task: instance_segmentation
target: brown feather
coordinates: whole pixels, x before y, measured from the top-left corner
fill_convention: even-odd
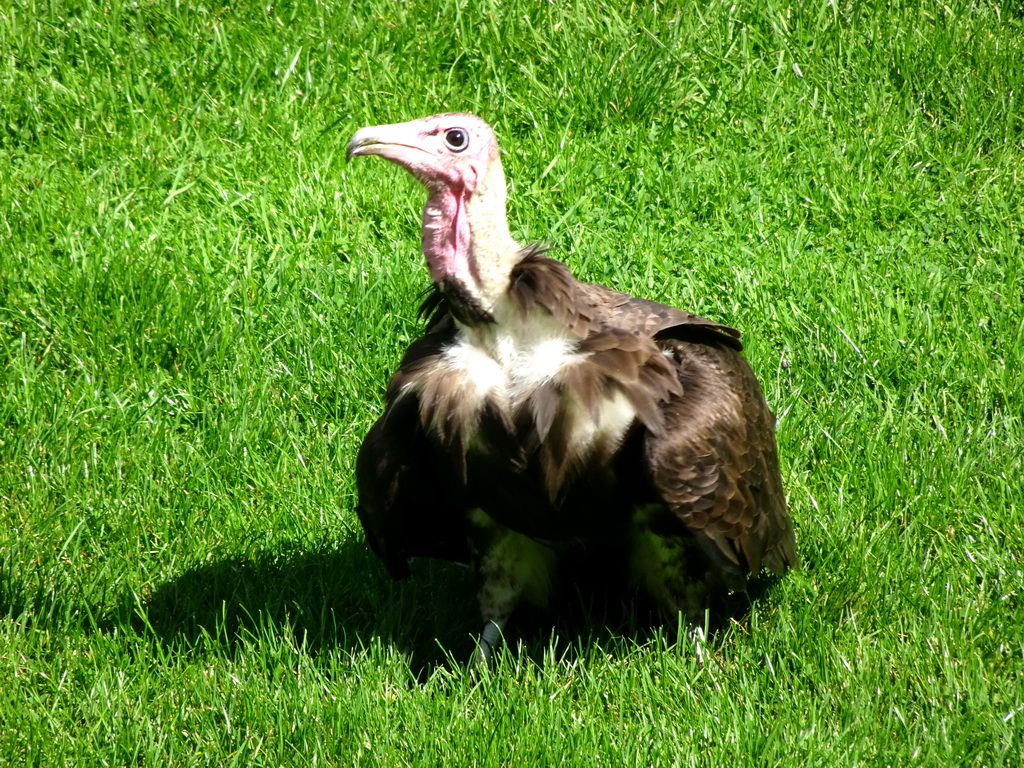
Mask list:
[[[666,431],[648,440],[647,453],[654,479],[673,514],[692,532],[731,588],[743,589],[746,574],[756,575],[767,561],[779,572],[797,566],[793,534],[779,475],[772,416],[764,402],[760,388],[746,361],[731,349],[669,342],[680,365],[680,377],[687,396],[675,400],[665,409]]]
[[[564,408],[562,395],[558,387],[551,381],[540,386],[536,391],[532,393],[527,402],[532,418],[533,431],[538,442],[542,443],[547,439],[553,423],[560,410]]]

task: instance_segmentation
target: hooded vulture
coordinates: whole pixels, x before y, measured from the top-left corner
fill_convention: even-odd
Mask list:
[[[627,586],[650,598],[666,618],[681,615],[698,634],[709,606],[730,591],[739,591],[764,568],[781,575],[799,563],[779,470],[773,418],[734,329],[681,310],[580,280],[538,245],[521,246],[509,233],[506,217],[506,185],[495,133],[481,118],[468,114],[441,114],[414,121],[359,129],[348,144],[347,158],[376,154],[408,170],[427,190],[421,245],[433,286],[421,309],[427,320],[424,335],[410,345],[386,389],[384,412],[364,438],[357,459],[358,514],[371,546],[395,578],[408,576],[410,557],[440,558],[471,563],[484,627],[476,657],[487,660],[516,608],[525,603],[547,607],[558,589],[596,577],[608,585]]]

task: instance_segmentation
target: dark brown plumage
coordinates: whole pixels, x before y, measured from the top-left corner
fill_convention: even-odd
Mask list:
[[[409,557],[432,557],[472,562],[485,626],[478,653],[486,658],[516,606],[526,601],[544,606],[562,582],[576,580],[580,564],[649,594],[667,616],[682,612],[695,628],[715,595],[746,588],[747,578],[767,568],[780,575],[799,562],[779,472],[773,418],[733,329],[677,309],[576,280],[566,267],[535,246],[521,249],[508,234],[504,216],[504,180],[494,136],[484,122],[470,115],[441,115],[410,123],[360,130],[349,145],[349,155],[379,154],[409,169],[429,190],[422,237],[434,288],[423,304],[427,332],[410,346],[387,388],[385,412],[365,438],[357,462],[360,518],[373,548],[396,578],[407,575]]]

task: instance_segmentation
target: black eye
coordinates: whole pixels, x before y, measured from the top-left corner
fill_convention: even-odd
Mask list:
[[[468,146],[468,134],[463,128],[451,128],[444,132],[444,140],[447,147],[454,152],[463,152]]]

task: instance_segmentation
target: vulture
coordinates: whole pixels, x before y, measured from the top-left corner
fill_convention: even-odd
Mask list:
[[[472,114],[447,113],[402,123],[362,128],[348,142],[347,159],[375,154],[408,170],[427,190],[422,223],[422,249],[432,283],[421,308],[426,330],[410,345],[386,389],[384,410],[361,444],[356,463],[357,512],[370,545],[394,578],[409,576],[409,558],[430,557],[470,564],[483,625],[476,660],[487,661],[518,606],[550,607],[558,590],[586,583],[627,589],[650,600],[667,621],[682,618],[699,640],[709,608],[766,568],[779,576],[799,564],[779,469],[774,416],[741,349],[739,331],[685,311],[580,280],[537,244],[522,246],[510,234],[506,217],[506,184],[497,141],[490,125]]]

